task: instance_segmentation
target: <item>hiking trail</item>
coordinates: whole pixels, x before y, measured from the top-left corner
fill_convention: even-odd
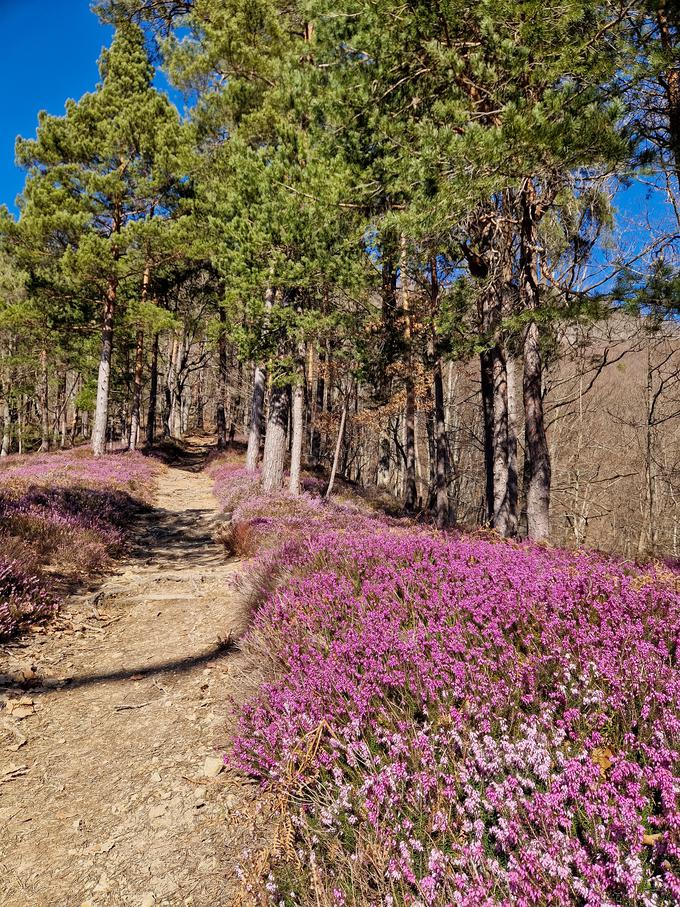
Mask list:
[[[219,514],[210,479],[200,471],[207,449],[194,443],[186,456],[160,470],[154,507],[139,517],[132,551],[94,593],[80,593],[69,599],[54,627],[0,647],[0,699],[26,697],[26,707],[13,714],[0,710],[0,906],[5,907],[152,907],[219,907],[231,902],[239,853],[258,836],[259,818],[257,790],[220,765],[227,732],[229,700],[245,670],[244,660],[228,640],[243,629],[243,607],[233,581],[238,566],[211,537]]]

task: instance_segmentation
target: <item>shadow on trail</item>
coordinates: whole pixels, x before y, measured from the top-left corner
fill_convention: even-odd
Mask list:
[[[200,567],[216,566],[225,563],[224,551],[217,546],[213,538],[215,515],[211,509],[189,508],[181,513],[156,508],[138,518],[139,536],[128,554],[129,560],[152,564],[157,567],[180,571]]]
[[[101,684],[120,682],[128,680],[140,680],[155,676],[184,674],[200,666],[208,664],[238,651],[238,646],[230,637],[225,640],[220,640],[211,648],[198,654],[145,666],[125,668],[120,670],[72,677],[50,678],[35,684],[26,684],[33,696],[55,691],[67,692],[77,688]]]
[[[208,440],[202,441],[185,441],[181,443],[168,438],[152,448],[144,450],[144,455],[159,460],[169,467],[192,473],[200,473],[208,463],[212,454],[217,451],[216,445]]]

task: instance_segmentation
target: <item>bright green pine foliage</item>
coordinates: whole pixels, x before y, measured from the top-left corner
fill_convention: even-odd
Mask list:
[[[187,186],[181,178],[182,136],[178,113],[165,95],[153,88],[153,70],[146,51],[143,31],[137,25],[122,23],[117,30],[111,46],[100,58],[101,81],[96,91],[85,95],[78,101],[67,101],[65,116],[56,117],[41,113],[36,139],[17,141],[17,160],[28,169],[16,239],[28,267],[56,286],[72,305],[97,305],[105,313],[93,445],[96,453],[102,453],[105,436],[113,327],[119,304],[138,292],[145,266],[172,253],[173,231],[162,229],[160,220],[176,215]]]

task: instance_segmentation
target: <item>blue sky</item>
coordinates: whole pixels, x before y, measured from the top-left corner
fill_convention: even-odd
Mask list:
[[[84,92],[93,90],[99,78],[97,60],[102,48],[110,43],[113,29],[103,25],[90,10],[89,0],[0,0],[0,85],[2,92],[2,112],[0,116],[0,202],[16,212],[15,200],[24,183],[24,172],[14,164],[14,147],[16,136],[34,137],[38,112],[43,109],[54,115],[63,114],[66,98],[79,98]],[[164,87],[164,80],[161,76],[158,83]]]
[[[98,80],[97,59],[102,48],[109,43],[112,30],[102,25],[94,14],[90,12],[88,0],[0,0],[0,85],[2,89],[3,108],[0,120],[0,202],[15,210],[15,197],[22,189],[25,173],[14,165],[14,144],[17,136],[34,137],[37,124],[37,114],[42,109],[57,115],[63,113],[65,100],[70,97],[78,98],[86,91],[94,89]]]

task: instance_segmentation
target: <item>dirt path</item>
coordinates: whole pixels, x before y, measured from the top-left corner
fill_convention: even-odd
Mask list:
[[[230,903],[238,854],[257,831],[255,792],[225,771],[210,777],[217,765],[205,760],[217,755],[224,736],[229,694],[243,665],[236,650],[219,642],[240,629],[239,598],[232,585],[236,564],[227,561],[211,536],[217,512],[209,478],[197,471],[199,453],[180,468],[163,468],[155,509],[141,519],[136,549],[117,575],[110,576],[97,593],[72,598],[61,630],[0,649],[0,673],[14,675],[37,668],[39,682],[21,690],[6,677],[0,701],[25,696],[34,701],[24,719],[0,710],[0,904],[4,907],[108,907],[113,905],[218,907]]]

